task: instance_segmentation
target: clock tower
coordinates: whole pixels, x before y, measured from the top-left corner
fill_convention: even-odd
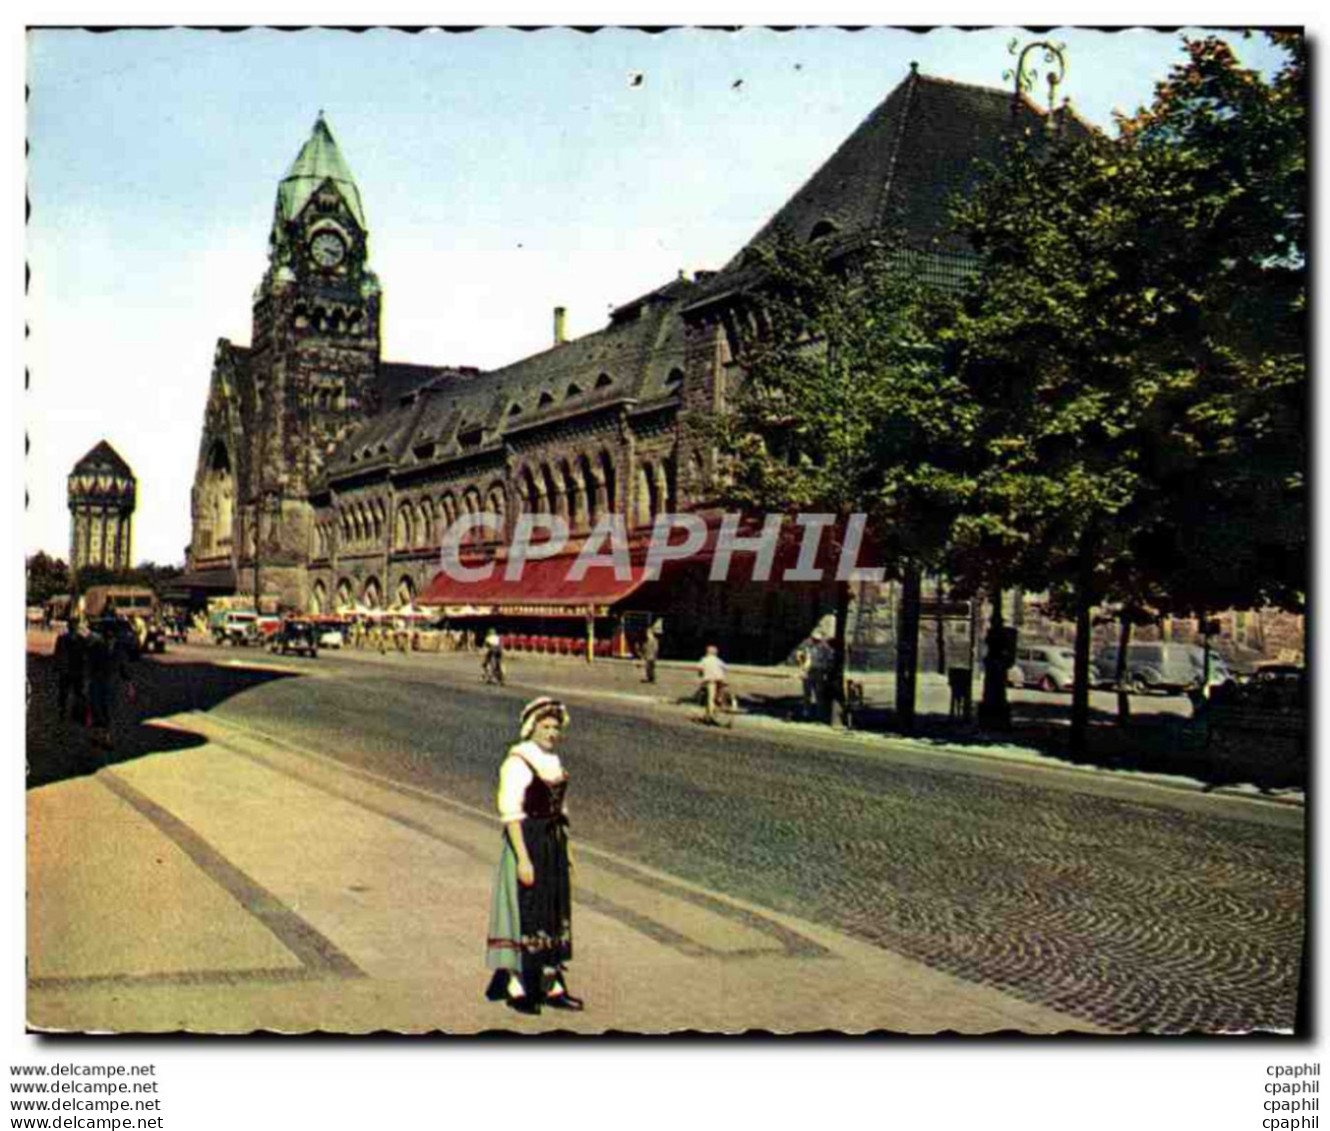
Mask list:
[[[359,190],[321,112],[309,137],[279,185],[269,240],[269,265],[254,295],[247,406],[247,481],[241,484],[245,529],[239,565],[258,565],[261,602],[304,608],[312,513],[308,500],[310,485],[318,478],[329,449],[368,412],[380,358],[380,286],[368,265],[367,228]]]

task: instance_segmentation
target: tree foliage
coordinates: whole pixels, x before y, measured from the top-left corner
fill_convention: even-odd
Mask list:
[[[1305,99],[1302,40],[1283,36],[1290,63],[1270,84],[1240,67],[1228,46],[1214,38],[1187,43],[1188,59],[1159,87],[1152,107],[1123,122],[1120,139],[1070,135],[1052,145],[1021,143],[985,190],[957,210],[957,223],[983,257],[983,267],[950,328],[953,365],[984,408],[975,507],[957,526],[956,549],[981,551],[979,565],[1034,587],[1056,584],[1089,552],[1096,597],[1153,602],[1170,613],[1296,600],[1305,583]]]
[[[891,558],[936,558],[961,499],[950,454],[974,428],[974,416],[958,379],[942,374],[940,345],[928,330],[928,296],[911,278],[903,260],[889,249],[874,246],[852,261],[827,262],[818,246],[802,247],[784,240],[760,254],[764,284],[747,297],[737,354],[744,376],[710,426],[724,460],[729,499],[745,505],[791,511],[867,515],[878,547]]]
[[[53,596],[70,593],[70,578],[67,564],[61,558],[53,558],[43,551],[39,551],[27,557],[25,562],[26,586],[26,601],[29,606],[40,606]]]

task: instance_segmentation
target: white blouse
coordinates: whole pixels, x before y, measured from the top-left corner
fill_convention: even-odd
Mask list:
[[[505,823],[524,819],[523,804],[526,790],[533,779],[532,767],[545,783],[554,784],[565,779],[565,772],[557,754],[543,749],[533,740],[527,740],[511,748],[500,770],[497,804],[501,821]]]

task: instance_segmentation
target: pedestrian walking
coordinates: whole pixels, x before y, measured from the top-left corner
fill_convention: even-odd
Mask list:
[[[831,682],[833,677],[834,657],[831,648],[822,636],[814,635],[810,650],[809,671],[808,676],[812,692],[815,717],[817,721],[826,722],[830,719]]]
[[[501,685],[504,683],[503,652],[502,639],[495,628],[491,627],[483,642],[482,677],[485,683],[496,682]]]
[[[659,653],[659,643],[653,628],[648,628],[645,635],[641,649],[641,655],[644,666],[644,682],[651,683],[656,683],[656,665]]]
[[[57,675],[57,705],[60,716],[65,718],[67,707],[73,720],[83,723],[85,710],[84,691],[84,663],[85,641],[80,632],[80,621],[72,616],[67,622],[66,631],[57,638],[54,650],[54,664]]]
[[[555,747],[562,741],[570,720],[568,709],[556,699],[541,696],[524,706],[519,721],[519,742],[510,749],[499,770],[498,809],[504,830],[503,846],[495,878],[486,949],[486,966],[494,972],[485,994],[490,1001],[502,1001],[523,1014],[538,1014],[543,1006],[566,1010],[582,1010],[585,1003],[568,992],[565,970],[572,956],[570,874],[565,795],[569,778]]]
[[[816,717],[816,700],[817,700],[812,672],[812,659],[811,648],[803,647],[796,652],[796,661],[801,687],[800,718],[806,722]]]
[[[720,657],[718,648],[715,644],[706,646],[705,654],[698,666],[698,673],[703,685],[705,697],[705,708],[702,722],[707,725],[720,726],[717,711],[724,698],[728,681],[728,675],[726,666]]]
[[[86,658],[86,669],[92,745],[111,751],[114,747],[111,729],[117,701],[116,690],[117,684],[123,684],[129,701],[134,702],[135,691],[126,653],[114,630],[114,622],[106,621],[88,639]]]

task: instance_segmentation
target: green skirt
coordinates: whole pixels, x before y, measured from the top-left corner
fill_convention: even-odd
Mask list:
[[[523,888],[517,877],[517,857],[506,834],[495,877],[487,937],[486,966],[493,970],[508,970],[532,978],[531,985],[540,985],[534,978],[543,971],[559,970],[572,956],[570,883],[566,832],[563,819],[528,818],[522,822],[522,835],[537,878],[532,886]]]

